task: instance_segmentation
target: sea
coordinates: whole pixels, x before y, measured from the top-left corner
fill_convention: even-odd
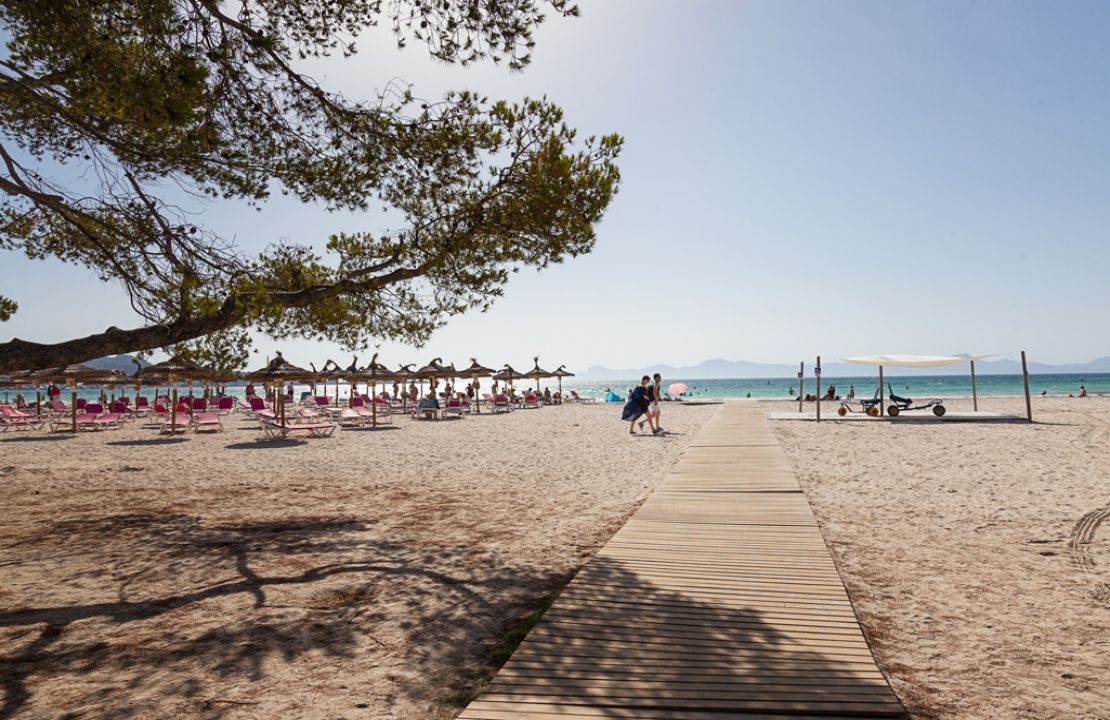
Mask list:
[[[683,382],[688,388],[682,396],[687,399],[724,399],[729,398],[790,399],[790,388],[797,394],[799,386],[797,377],[702,379],[664,378],[664,386]],[[951,375],[934,376],[886,376],[896,394],[919,399],[971,397],[970,376]],[[1110,393],[1110,373],[1094,374],[1030,374],[1030,390],[1032,394],[1065,395],[1078,393],[1081,385],[1085,386],[1090,394]],[[584,397],[604,399],[610,389],[621,399],[639,382],[635,379],[619,380],[587,381],[568,378],[562,382],[565,394],[573,389]],[[1021,375],[978,375],[976,383],[979,396],[1016,396],[1024,393]],[[854,386],[857,398],[870,397],[878,390],[877,372],[874,376],[828,377],[822,379],[822,393],[830,383],[836,386],[836,393],[843,398],[850,386]],[[77,396],[92,401],[100,396],[101,388],[80,387]],[[243,398],[245,387],[242,383],[225,386],[228,394]],[[200,384],[194,384],[191,389],[186,385],[179,386],[179,393],[199,395],[204,391]],[[815,377],[806,376],[803,392],[815,393]],[[340,382],[338,389],[340,400],[349,396],[349,386]],[[295,385],[296,396],[312,391],[309,385]],[[0,394],[7,401],[15,395],[16,389],[4,389]],[[558,386],[555,380],[541,382],[541,388],[548,387],[554,392]],[[336,387],[334,383],[327,385],[326,394],[335,398]],[[117,387],[116,392],[134,395],[134,388]],[[532,386],[531,381],[519,381],[516,387],[521,390]],[[28,401],[34,401],[34,389],[23,392]],[[68,401],[69,391],[63,387],[62,399]],[[483,379],[483,392],[487,391],[490,381]],[[321,383],[316,390],[322,394],[326,391]],[[153,390],[144,389],[144,394],[153,395]]]
[[[664,378],[664,387],[677,383],[687,384],[686,398],[707,399],[741,398],[766,399],[790,399],[790,389],[797,395],[799,388],[799,378],[780,378],[743,379],[698,379]],[[970,397],[972,393],[970,376],[948,375],[887,376],[883,378],[898,395],[920,398],[947,398]],[[1030,374],[1030,392],[1035,395],[1045,392],[1050,395],[1078,394],[1081,384],[1091,394],[1110,393],[1110,374]],[[976,391],[979,396],[1012,396],[1024,394],[1022,375],[977,375]],[[829,385],[835,385],[837,395],[844,397],[850,386],[854,386],[857,398],[872,396],[879,388],[878,373],[872,376],[836,377],[822,378],[822,393],[826,392]],[[639,381],[635,379],[564,383],[565,388],[574,389],[581,395],[603,398],[609,389],[623,398]],[[804,393],[814,393],[816,388],[814,376],[804,378]]]

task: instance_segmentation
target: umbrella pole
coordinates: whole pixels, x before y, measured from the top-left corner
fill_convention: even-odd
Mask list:
[[[176,382],[174,382],[172,391],[171,422],[171,436],[176,436],[176,420],[178,399],[178,395]]]
[[[480,409],[481,405],[480,402],[479,387],[475,387],[474,389],[475,407],[476,414],[480,414]],[[472,379],[472,385],[477,385],[478,377],[476,374]]]
[[[377,403],[376,390],[376,382],[371,379],[370,389],[371,387],[371,394],[370,392],[372,411],[372,426],[376,428],[376,407]],[[371,363],[372,367],[373,363]]]
[[[77,391],[76,382],[71,383],[71,417],[72,427],[71,431],[76,435],[77,429],[76,417],[77,411],[76,403],[77,401]]]
[[[41,415],[41,393],[40,386],[36,385],[36,403],[37,415]]]

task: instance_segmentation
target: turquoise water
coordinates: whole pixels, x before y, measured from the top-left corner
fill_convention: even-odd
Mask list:
[[[691,380],[665,378],[664,385],[682,381],[689,387],[684,397],[695,399],[735,398],[786,399],[790,397],[788,389],[798,390],[798,378],[730,379],[709,379]],[[972,394],[969,376],[896,376],[887,378],[897,394],[918,398],[968,397]],[[1030,391],[1037,396],[1044,390],[1050,395],[1065,395],[1078,392],[1082,383],[1091,394],[1110,393],[1110,374],[1044,374],[1030,376]],[[578,381],[572,378],[563,382],[564,391],[574,390],[586,397],[603,398],[608,387],[623,398],[637,381],[631,379],[620,381]],[[977,378],[977,391],[980,396],[1021,395],[1023,391],[1021,375],[984,375]],[[823,393],[830,382],[836,386],[837,394],[843,397],[851,384],[855,386],[857,397],[870,397],[878,387],[877,375],[871,376],[824,378],[821,385]],[[99,396],[101,389],[81,387],[78,396],[92,401]],[[244,385],[227,386],[228,393],[239,398],[244,395]],[[815,378],[805,377],[805,393],[815,392]],[[349,387],[340,383],[340,399],[348,397]],[[296,396],[309,390],[308,385],[296,385]],[[23,392],[28,401],[34,401],[34,389]],[[544,381],[541,386],[557,390],[557,383]],[[335,397],[335,384],[327,387],[328,396]],[[516,385],[521,390],[532,385],[522,381]],[[68,401],[69,391],[63,387],[62,399]],[[0,393],[14,398],[15,390],[8,390]],[[180,386],[179,393],[188,394],[188,386]],[[203,391],[198,385],[192,389],[198,396]],[[488,390],[489,380],[483,380],[483,392]],[[151,396],[154,391],[144,388],[144,394]],[[134,388],[127,388],[127,394],[133,396]]]
[[[688,386],[685,398],[726,398],[789,399],[789,387],[797,394],[799,380],[794,378],[735,379],[711,379],[691,380],[664,378],[664,387],[680,381]],[[896,394],[918,398],[971,397],[970,376],[886,376]],[[1080,384],[1085,385],[1089,393],[1110,393],[1110,374],[1045,374],[1030,376],[1030,392],[1038,396],[1044,390],[1050,395],[1078,394]],[[981,396],[1020,395],[1024,393],[1022,375],[981,375],[976,378],[977,393]],[[851,385],[855,386],[857,398],[871,396],[878,388],[878,373],[873,376],[822,378],[822,394],[831,382],[836,387],[836,393],[843,398]],[[565,382],[564,387],[592,397],[603,398],[608,387],[622,397],[637,383],[631,380],[619,381]],[[805,377],[804,393],[815,393],[815,377]]]

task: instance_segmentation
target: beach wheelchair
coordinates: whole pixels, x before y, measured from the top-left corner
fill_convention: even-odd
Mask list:
[[[901,397],[895,394],[890,384],[888,383],[891,403],[887,408],[887,414],[892,417],[898,416],[901,412],[905,411],[926,410],[931,409],[934,415],[941,418],[946,412],[941,400],[936,399],[922,405],[914,405],[914,401],[910,398]]]
[[[861,409],[857,410],[852,407],[852,401],[842,401],[837,411],[838,415],[843,417],[850,413],[863,413],[869,416],[876,417],[881,414],[880,405],[879,390],[877,387],[874,394],[871,399],[862,399],[857,401]]]

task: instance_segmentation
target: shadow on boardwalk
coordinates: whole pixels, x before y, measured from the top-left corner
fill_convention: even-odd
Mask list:
[[[734,717],[733,713],[763,713],[793,716],[871,717],[905,717],[904,710],[875,665],[844,601],[838,610],[818,597],[744,602],[730,590],[689,592],[660,587],[613,558],[597,557],[575,578],[481,696],[463,713],[462,718],[557,717],[574,713],[574,706],[589,706],[596,717],[671,717],[670,713],[710,713],[706,717]]]

